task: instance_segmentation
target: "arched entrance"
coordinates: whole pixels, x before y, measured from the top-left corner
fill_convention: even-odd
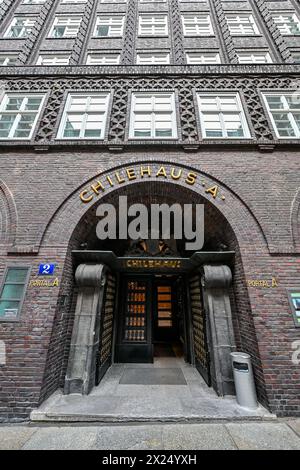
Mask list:
[[[91,207],[74,232],[71,241],[73,261],[76,267],[76,280],[78,288],[74,323],[65,383],[65,393],[77,393],[88,394],[101,380],[111,363],[152,363],[160,355],[169,354],[175,349],[183,354],[185,361],[195,367],[207,383],[220,395],[229,395],[234,393],[230,359],[230,352],[235,349],[234,320],[230,298],[234,296],[231,285],[235,253],[238,248],[235,236],[230,226],[220,211],[200,195],[190,189],[171,184],[155,181],[137,183],[114,191],[101,198],[101,204],[109,203],[117,208],[120,195],[126,194],[128,206],[138,201],[150,209],[151,204],[177,204],[183,208],[185,204],[204,204],[205,236],[203,250],[195,252],[186,250],[184,240],[176,240],[172,237],[168,240],[99,240],[96,235],[97,211],[98,204]]]
[[[94,396],[99,388],[94,386],[100,381],[100,396],[108,374],[119,367],[117,352],[120,331],[124,326],[124,292],[121,288],[126,272],[124,265],[126,256],[132,248],[128,239],[119,243],[101,242],[96,238],[97,211],[98,204],[108,202],[116,206],[119,195],[128,196],[128,203],[178,203],[182,205],[192,202],[205,205],[205,243],[200,253],[185,251],[179,241],[176,247],[175,261],[181,261],[181,270],[177,269],[174,281],[181,277],[182,290],[185,298],[183,307],[189,338],[184,337],[183,346],[186,362],[199,377],[211,382],[212,387],[204,386],[207,391],[215,390],[220,396],[233,392],[229,353],[235,347],[252,355],[259,400],[266,404],[266,390],[256,335],[249,294],[246,284],[244,270],[249,271],[249,258],[247,254],[256,245],[262,253],[268,248],[263,233],[255,218],[243,200],[220,182],[192,168],[149,160],[149,162],[126,164],[99,174],[88,180],[72,192],[52,216],[41,238],[41,246],[59,248],[64,264],[61,278],[62,286],[58,300],[57,312],[52,331],[53,341],[49,342],[48,356],[41,397],[41,402],[59,388],[64,389],[65,393],[74,392]],[[131,263],[129,274],[157,276],[174,274],[174,269],[156,272],[149,264],[138,269]],[[141,256],[141,246],[136,256],[139,262],[158,260],[156,256]],[[106,401],[101,399],[101,407],[106,403],[108,412],[113,394],[109,393]],[[155,343],[149,340],[147,346],[154,351]],[[72,401],[75,395],[71,393],[68,397]],[[176,284],[176,295],[181,293]],[[154,366],[144,363],[139,366]],[[174,255],[169,261],[174,263]]]

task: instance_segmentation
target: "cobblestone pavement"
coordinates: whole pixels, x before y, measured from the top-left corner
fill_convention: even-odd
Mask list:
[[[44,450],[48,449],[53,450],[74,449],[127,450],[199,450],[226,449],[230,450],[247,449],[295,450],[300,448],[300,419],[270,421],[257,422],[236,422],[188,424],[154,424],[106,425],[35,425],[31,424],[15,425],[0,425],[0,450],[19,449]]]

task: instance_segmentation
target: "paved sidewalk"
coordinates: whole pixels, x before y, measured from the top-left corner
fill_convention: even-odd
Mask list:
[[[300,450],[300,419],[273,422],[259,422],[184,424],[148,424],[114,425],[71,425],[67,426],[61,425],[34,425],[30,424],[18,425],[0,425],[0,450],[8,449],[55,450],[71,449],[126,450],[200,450],[224,449],[232,450],[243,449]]]

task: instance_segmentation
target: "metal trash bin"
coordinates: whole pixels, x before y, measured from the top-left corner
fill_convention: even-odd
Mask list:
[[[233,371],[236,393],[236,399],[239,405],[246,408],[251,409],[257,409],[258,405],[253,373],[251,362],[251,358],[249,354],[240,352],[232,352],[231,355]]]

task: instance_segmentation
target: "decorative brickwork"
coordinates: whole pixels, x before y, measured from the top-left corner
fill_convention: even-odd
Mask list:
[[[179,0],[171,0],[169,4],[170,18],[170,23],[172,42],[174,57],[174,64],[183,64],[186,62],[184,50],[183,37],[183,33],[182,24],[179,5]]]
[[[224,11],[222,3],[222,0],[210,0],[211,9],[215,14],[215,16],[218,20],[222,33],[222,37],[225,44],[227,53],[231,63],[239,63],[238,58],[231,35],[229,29]]]
[[[137,21],[138,11],[136,7],[136,0],[128,0],[128,7],[125,26],[124,31],[125,31],[124,36],[122,55],[122,64],[130,64],[134,63],[135,40],[137,25]]]
[[[92,23],[91,22],[91,18],[94,18],[97,5],[97,0],[88,0],[86,4],[82,19],[76,39],[71,53],[70,60],[70,65],[74,65],[78,64],[83,51],[83,47],[85,42],[87,38],[87,34],[91,32]]]
[[[274,139],[258,93],[258,89],[287,89],[293,81],[292,77],[263,77],[259,78],[233,77],[185,78],[172,78],[167,76],[150,78],[144,77],[137,77],[130,79],[84,77],[78,78],[59,79],[53,82],[49,80],[9,80],[7,84],[7,90],[20,91],[32,90],[43,91],[50,91],[49,99],[38,130],[36,134],[35,141],[39,143],[46,143],[51,141],[55,138],[54,131],[56,127],[59,112],[63,102],[64,90],[68,89],[81,90],[114,90],[113,103],[110,121],[109,142],[116,143],[126,143],[125,133],[127,121],[129,90],[136,89],[159,90],[171,89],[178,90],[180,110],[180,127],[182,134],[182,142],[198,142],[198,131],[196,121],[196,112],[194,103],[193,90],[225,90],[236,89],[241,91],[245,97],[254,132],[254,136],[257,142],[273,141]]]
[[[0,245],[12,246],[15,241],[17,226],[17,211],[12,193],[4,181],[0,180]]]
[[[42,6],[39,16],[37,17],[34,25],[29,36],[26,40],[18,57],[18,61],[17,65],[24,65],[28,60],[33,52],[35,47],[39,40],[40,34],[45,32],[43,28],[44,28],[45,23],[53,8],[56,4],[58,0],[47,0]]]
[[[296,193],[291,210],[291,228],[295,250],[300,252],[300,189]]]
[[[280,52],[281,56],[285,62],[293,62],[292,56],[287,44],[284,38],[281,34],[279,30],[272,17],[268,7],[268,3],[264,0],[257,0],[255,3],[261,14],[261,16],[269,30],[271,34],[277,49]]]
[[[5,17],[9,11],[11,6],[13,6],[14,0],[3,0],[1,4],[0,5],[0,24]]]

